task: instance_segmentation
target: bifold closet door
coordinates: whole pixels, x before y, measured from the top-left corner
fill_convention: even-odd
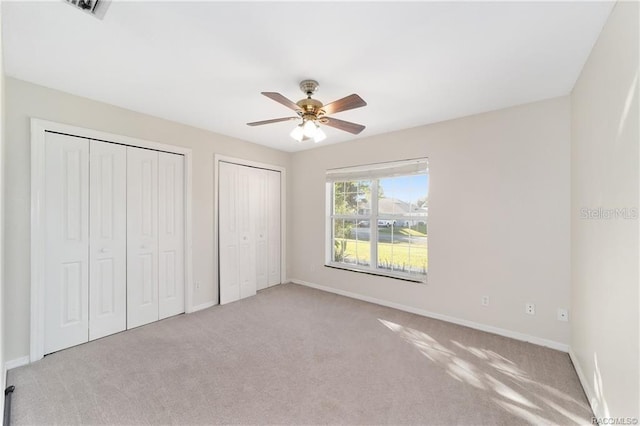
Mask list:
[[[184,312],[185,266],[184,262],[185,214],[184,156],[47,132],[45,136],[45,168],[44,207],[46,215],[43,225],[45,232],[44,299],[44,349],[46,354]]]
[[[256,191],[251,208],[254,215],[254,222],[256,226],[256,269],[257,289],[260,290],[280,283],[280,172],[271,170],[255,169],[257,180],[255,186]]]
[[[219,280],[220,304],[225,304],[239,299],[239,270],[238,247],[239,230],[237,224],[237,199],[235,195],[237,190],[238,170],[234,165],[224,162],[220,162],[218,172],[218,220]]]
[[[219,188],[218,186],[220,299],[221,304],[227,303],[254,295],[257,290],[280,283],[280,173],[273,171],[223,162],[219,162]]]
[[[281,283],[281,182],[281,173],[278,171],[267,171],[267,188],[268,198],[267,202],[268,244],[267,265],[268,263],[268,286],[272,286]]]
[[[143,325],[159,319],[158,288],[158,152],[141,148],[127,147],[127,329]]]
[[[256,251],[256,281],[257,291],[268,287],[269,270],[268,263],[269,239],[268,230],[269,226],[268,219],[269,214],[268,181],[268,171],[263,169],[253,169],[255,182],[253,186],[255,193],[250,202],[250,208],[253,216],[253,220],[255,227]]]
[[[185,231],[184,210],[185,206],[184,179],[184,156],[160,152],[158,167],[159,181],[158,185],[159,199],[159,289],[159,319],[179,314],[184,312],[184,279],[185,275],[184,264],[184,243]]]
[[[45,243],[46,252],[44,269],[45,289],[45,324],[44,353],[50,353],[88,341],[89,221],[89,140],[81,138],[47,132],[45,144],[45,201],[46,217],[44,225],[46,230]]]
[[[239,294],[240,299],[256,295],[257,287],[256,243],[257,241],[255,215],[255,201],[257,197],[258,182],[256,169],[249,167],[238,166],[238,186],[235,194],[237,201],[235,204],[237,208],[238,240],[237,246],[239,263],[238,264]]]
[[[126,329],[126,240],[127,236],[126,221],[126,193],[127,189],[126,174],[127,147],[120,145],[95,141],[90,141],[90,179],[89,183],[90,193],[89,220],[90,225],[89,264],[89,340],[97,339]]]
[[[255,194],[255,178],[251,168],[228,163],[219,162],[219,260],[220,282],[220,303],[223,304],[256,294],[255,240],[254,234],[255,227],[252,222],[251,202]]]

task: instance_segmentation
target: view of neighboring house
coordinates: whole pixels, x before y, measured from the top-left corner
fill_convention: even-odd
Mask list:
[[[425,225],[428,215],[428,210],[427,201],[419,201],[415,203],[405,201],[395,198],[380,198],[378,201],[378,209],[379,215],[378,226],[389,226],[393,225],[397,226],[408,227],[418,225]],[[371,209],[369,200],[362,200],[358,207],[358,213],[364,215],[369,215]],[[398,218],[398,216],[405,216],[410,214],[414,219],[406,219]],[[416,215],[424,216],[424,220],[415,220]]]

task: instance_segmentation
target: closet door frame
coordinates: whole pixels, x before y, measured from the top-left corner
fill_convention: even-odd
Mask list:
[[[216,266],[216,277],[218,282],[215,287],[218,291],[216,304],[220,304],[220,276],[219,253],[219,168],[220,162],[232,163],[238,165],[263,169],[280,172],[280,272],[280,283],[287,282],[286,271],[286,198],[286,168],[271,164],[263,163],[234,157],[218,154],[214,154],[214,216],[214,263]]]
[[[185,313],[194,312],[193,299],[192,225],[192,150],[187,148],[129,137],[35,118],[31,118],[31,258],[31,275],[30,350],[29,361],[33,362],[43,358],[44,354],[45,320],[45,276],[46,210],[45,199],[45,140],[46,132],[51,132],[94,140],[184,155],[185,201],[184,221],[185,225],[184,256],[185,278]]]

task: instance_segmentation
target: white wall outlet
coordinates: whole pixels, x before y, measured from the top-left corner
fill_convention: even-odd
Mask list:
[[[200,287],[200,281],[195,281],[194,284],[196,289],[199,289]]]
[[[525,312],[530,315],[535,315],[535,305],[532,303],[526,303],[525,308]]]
[[[489,306],[489,296],[482,296],[481,303],[482,306]]]
[[[569,321],[569,317],[568,310],[564,308],[558,308],[557,313],[557,320],[567,322]]]

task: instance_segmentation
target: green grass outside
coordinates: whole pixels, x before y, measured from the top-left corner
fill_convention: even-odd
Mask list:
[[[418,245],[406,243],[378,243],[378,264],[382,267],[397,270],[406,270],[411,269],[415,271],[427,271],[428,267],[428,248],[424,245]],[[370,253],[370,242],[350,239],[336,239],[340,241],[346,241],[345,256],[347,261],[360,264],[371,264]]]

